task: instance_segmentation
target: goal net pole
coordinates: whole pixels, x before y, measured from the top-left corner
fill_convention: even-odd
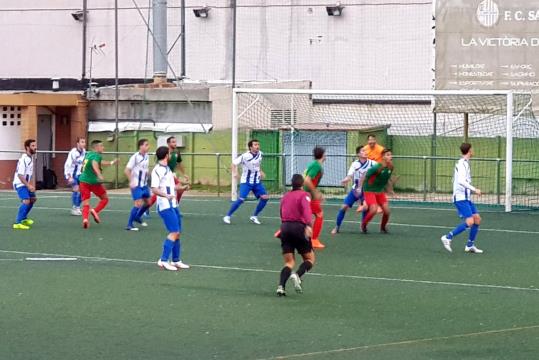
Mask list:
[[[252,119],[253,114],[260,117],[260,121],[269,123],[269,112],[272,106],[287,106],[289,113],[289,124],[284,126],[290,126],[289,131],[290,147],[287,155],[280,154],[285,168],[290,167],[294,172],[295,156],[306,156],[302,153],[296,153],[295,142],[295,132],[296,121],[304,131],[311,121],[317,121],[315,125],[320,125],[320,119],[315,120],[310,118],[309,112],[305,110],[303,102],[307,99],[311,102],[314,95],[331,100],[332,96],[343,98],[349,97],[374,101],[388,99],[409,101],[415,99],[421,101],[430,98],[434,107],[438,96],[442,97],[442,103],[448,99],[462,99],[461,103],[456,103],[455,112],[441,112],[449,114],[466,113],[466,106],[483,106],[478,104],[466,105],[472,103],[471,98],[480,99],[484,97],[497,102],[493,103],[486,103],[484,115],[494,118],[501,115],[501,121],[505,117],[505,127],[500,123],[506,145],[505,164],[505,201],[502,203],[506,212],[510,212],[512,208],[513,166],[513,149],[514,121],[519,118],[520,114],[515,117],[515,110],[519,111],[521,107],[515,108],[514,103],[515,99],[513,91],[501,90],[397,90],[328,90],[294,89],[250,88],[234,88],[232,99],[232,160],[238,156],[239,138],[239,132],[245,130],[271,129],[279,131],[278,125],[261,125]],[[237,199],[237,192],[238,180],[232,175],[231,182],[231,196],[233,200]],[[256,101],[251,100],[245,104],[243,99],[248,96],[256,97]],[[388,110],[388,119],[392,116],[399,116],[397,112]],[[414,114],[410,113],[410,125],[414,126]],[[348,125],[354,125],[353,116],[348,118]],[[339,110],[335,110],[336,114],[335,124],[338,125]],[[285,160],[286,156],[292,157],[288,165]],[[381,115],[379,108],[377,113],[372,113],[374,117]],[[494,104],[493,113],[488,112],[491,105]],[[495,113],[503,108],[502,107],[506,107],[505,112]],[[274,100],[267,102],[263,101],[267,97]],[[296,109],[298,109],[298,119],[296,119]],[[281,127],[282,136],[285,130]],[[504,97],[497,101],[496,97]],[[413,132],[409,135],[416,136]]]
[[[232,99],[232,130],[231,159],[232,157],[230,164],[237,158],[238,154],[238,100],[238,89],[233,88]],[[237,182],[237,178],[232,170],[231,173],[231,200],[236,202],[237,198],[237,189],[238,185]]]

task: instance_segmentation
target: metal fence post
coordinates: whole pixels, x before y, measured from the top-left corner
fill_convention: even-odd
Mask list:
[[[497,166],[496,173],[496,185],[497,201],[497,205],[500,205],[501,203],[501,160],[502,159],[498,158],[496,160],[496,168]]]
[[[216,153],[217,169],[217,194],[219,198],[221,193],[220,180],[220,159],[221,155],[220,153]]]
[[[423,201],[426,201],[427,199],[427,161],[428,157],[427,156],[423,156]]]
[[[281,159],[281,174],[282,190],[283,195],[286,191],[286,154],[284,153],[280,154],[279,155]]]

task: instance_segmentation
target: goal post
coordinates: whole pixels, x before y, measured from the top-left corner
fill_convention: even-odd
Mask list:
[[[466,138],[474,147],[472,170],[474,185],[480,188],[485,195],[475,199],[476,203],[501,207],[510,212],[514,206],[526,208],[539,206],[539,150],[539,124],[532,111],[531,93],[479,90],[473,91],[318,90],[237,88],[233,90],[232,131],[232,159],[245,150],[249,138],[260,138],[261,148],[265,156],[262,165],[268,176],[266,184],[271,195],[279,196],[288,187],[291,175],[297,172],[302,173],[311,159],[311,151],[314,146],[326,147],[327,159],[321,185],[327,197],[342,197],[347,192],[340,183],[355,155],[355,147],[366,143],[367,135],[373,133],[381,145],[392,148],[395,161],[395,173],[400,176],[392,200],[417,202],[446,203],[451,201],[451,182],[455,162],[460,156],[458,147]],[[232,178],[231,196],[236,199],[237,180]]]

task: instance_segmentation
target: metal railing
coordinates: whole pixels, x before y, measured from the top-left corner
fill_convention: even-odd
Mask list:
[[[448,201],[450,197],[454,163],[460,158],[456,157],[438,156],[394,155],[395,172],[400,178],[395,187],[395,199],[428,202]],[[193,188],[219,196],[229,196],[231,188],[231,153],[181,153],[185,169],[191,180]],[[292,173],[297,172],[302,173],[307,163],[312,160],[312,154],[296,154],[292,155],[285,153],[264,153],[263,169],[267,174],[265,184],[271,194],[281,194],[287,190]],[[502,205],[504,200],[505,168],[505,158],[472,158],[472,169],[475,184],[482,189],[485,195],[476,201],[494,205]],[[539,207],[539,160],[531,159],[513,159],[513,203],[518,206]],[[346,189],[339,183],[346,175],[349,165],[356,155],[350,154],[328,154],[324,167],[325,173],[320,186],[328,197],[339,197],[345,195]],[[103,152],[105,159],[120,158],[119,164],[112,168],[104,168],[106,183],[113,188],[127,187],[127,180],[123,172],[124,167],[133,152]],[[63,166],[68,151],[38,151],[36,156],[49,157],[41,163],[55,171],[59,180],[59,186],[63,186]],[[17,150],[0,150],[0,161],[11,155],[11,160],[16,160],[23,151]],[[2,175],[1,181],[5,183],[11,181],[12,173]],[[525,173],[526,177],[519,177],[518,172],[520,168],[520,173]]]

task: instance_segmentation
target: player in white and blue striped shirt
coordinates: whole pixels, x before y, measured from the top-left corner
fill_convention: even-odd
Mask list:
[[[148,154],[149,148],[149,143],[147,139],[140,139],[137,144],[138,146],[138,151],[130,157],[125,169],[125,173],[129,181],[134,207],[131,209],[126,230],[136,231],[140,230],[132,222],[136,222],[142,225],[140,226],[147,226],[147,224],[141,220],[142,215],[144,214],[149,207],[150,191],[147,182],[148,182],[149,166],[149,158]]]
[[[338,213],[335,228],[330,232],[334,235],[338,233],[345,217],[345,215],[349,208],[352,208],[355,203],[359,201],[361,206],[364,200],[362,187],[366,172],[376,163],[375,161],[368,159],[364,146],[358,146],[356,149],[356,154],[358,159],[354,161],[351,165],[347,175],[342,181],[343,186],[347,184],[351,181],[353,181],[352,188],[346,197],[342,206]]]
[[[16,171],[13,180],[13,186],[17,193],[21,201],[17,216],[16,221],[13,225],[13,229],[22,230],[29,230],[34,221],[27,217],[37,199],[35,192],[35,187],[30,183],[33,175],[34,163],[34,156],[37,150],[37,142],[33,139],[29,139],[24,142],[25,152],[18,161]]]
[[[472,192],[481,196],[481,190],[472,185],[471,170],[469,162],[473,154],[472,146],[468,143],[464,143],[459,147],[463,156],[457,163],[455,167],[453,181],[453,201],[459,216],[465,220],[453,230],[440,238],[446,250],[452,252],[451,244],[453,237],[463,232],[470,227],[469,238],[465,248],[465,252],[474,253],[480,253],[484,252],[475,246],[475,240],[480,228],[481,218],[475,206],[471,200]]]
[[[248,142],[249,151],[234,159],[232,165],[232,172],[235,177],[238,175],[237,168],[240,164],[242,167],[242,173],[240,182],[239,195],[238,199],[232,204],[227,214],[223,219],[226,224],[230,224],[231,216],[243,203],[251,191],[259,201],[259,202],[253,214],[250,218],[250,221],[256,224],[260,224],[258,217],[259,213],[264,209],[269,199],[266,190],[261,182],[265,175],[261,168],[262,156],[260,149],[260,144],[257,139],[253,139]]]
[[[181,269],[188,269],[189,266],[181,261],[181,248],[180,237],[182,229],[181,215],[179,211],[178,204],[176,197],[176,191],[187,188],[187,185],[175,184],[175,177],[173,172],[168,165],[169,156],[170,156],[168,147],[163,146],[156,149],[156,155],[158,162],[152,171],[151,178],[151,185],[152,191],[157,197],[157,210],[164,223],[168,233],[167,237],[164,242],[162,254],[157,264],[163,269],[174,271]],[[172,254],[172,262],[168,261]]]
[[[79,177],[81,173],[83,163],[86,153],[85,147],[86,145],[86,138],[78,137],[76,142],[76,146],[69,151],[64,167],[64,176],[68,183],[72,188],[72,207],[71,214],[78,216],[82,215],[80,207],[82,202],[79,187]]]

